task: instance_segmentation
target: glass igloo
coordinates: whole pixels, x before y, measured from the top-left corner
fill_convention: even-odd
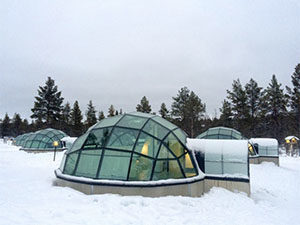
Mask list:
[[[187,178],[197,176],[198,174],[194,161],[186,147],[186,135],[182,130],[166,120],[156,115],[134,112],[104,119],[93,126],[83,135],[76,140],[71,148],[65,154],[61,166],[58,170],[70,180],[70,177],[80,177],[91,178],[95,180],[143,181],[155,181],[169,179]]]
[[[57,150],[63,150],[64,148],[61,142],[60,141],[62,138],[67,136],[65,133],[59,130],[49,128],[46,129],[37,131],[38,132],[32,133],[28,136],[27,137],[24,142],[21,146],[22,146],[21,150],[30,151],[51,151],[55,149],[53,143],[54,141],[58,141],[59,145],[56,149]]]
[[[33,133],[26,133],[21,135],[20,135],[16,137],[15,141],[15,145],[18,146],[22,146],[24,143],[27,137],[31,135]]]
[[[234,129],[225,127],[213,127],[215,128],[210,128],[206,131],[197,136],[198,139],[233,139],[240,140],[245,139],[240,132]]]

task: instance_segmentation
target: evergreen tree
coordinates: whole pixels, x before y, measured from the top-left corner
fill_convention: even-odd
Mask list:
[[[21,134],[22,132],[22,120],[19,114],[15,113],[13,118],[12,121],[12,135],[16,137],[17,136]]]
[[[61,96],[61,92],[58,91],[57,86],[56,84],[55,86],[55,81],[49,77],[45,84],[45,86],[39,86],[38,92],[38,96],[35,97],[36,101],[34,103],[34,107],[30,110],[34,113],[30,117],[36,119],[40,122],[45,122],[49,126],[54,126],[57,122],[59,120],[62,107],[63,98]]]
[[[88,106],[88,108],[86,112],[86,123],[87,127],[90,127],[96,123],[97,123],[96,111],[94,106],[93,105],[92,101],[90,99]]]
[[[103,111],[99,111],[98,120],[99,121],[100,121],[105,118],[104,113]]]
[[[289,104],[291,108],[291,110],[293,121],[297,121],[292,124],[296,124],[294,125],[294,129],[297,133],[298,131],[298,136],[300,136],[300,64],[298,64],[295,68],[295,70],[291,77],[292,79],[292,85],[293,85],[292,89],[287,86],[286,87],[287,91],[289,95]]]
[[[221,113],[220,117],[220,121],[221,125],[227,127],[231,127],[232,125],[232,116],[233,116],[231,107],[230,103],[226,100],[225,99],[222,103],[222,108],[219,109]]]
[[[150,113],[151,111],[151,105],[149,105],[149,102],[147,98],[145,97],[147,96],[143,96],[140,102],[141,103],[137,105],[136,108],[137,112]]]
[[[71,107],[68,101],[64,106],[62,110],[62,113],[61,118],[63,122],[67,125],[70,125],[71,115]]]
[[[115,116],[115,110],[113,105],[111,105],[108,110],[108,117],[111,117]]]
[[[162,118],[168,119],[169,117],[169,112],[167,108],[165,103],[162,103],[160,108],[159,113],[160,114]]]
[[[280,115],[287,112],[287,99],[286,95],[285,95],[280,83],[279,84],[275,75],[273,75],[270,83],[266,90],[266,98],[265,98],[267,103],[266,106],[266,110],[268,114],[271,118],[271,126],[273,127],[269,128],[273,131],[272,136],[278,138],[278,139],[282,138],[279,133],[282,127],[281,126],[280,119]]]
[[[83,130],[83,125],[82,121],[83,117],[77,100],[76,100],[73,106],[73,108],[71,112],[71,117],[72,131],[72,135],[76,136],[80,136],[82,134]]]
[[[178,92],[177,96],[173,98],[174,102],[172,104],[171,109],[171,113],[174,117],[174,122],[184,130],[192,137],[196,136],[195,135],[196,126],[200,121],[200,119],[203,115],[205,111],[205,104],[202,104],[201,99],[192,91],[191,93],[190,91],[187,87],[183,87]]]
[[[7,113],[6,113],[4,118],[2,122],[2,127],[1,125],[2,132],[1,132],[3,137],[6,136],[10,136],[11,134],[10,130],[11,126],[11,120],[8,115]]]
[[[247,102],[250,114],[250,132],[249,132],[252,137],[255,133],[256,120],[259,113],[260,106],[262,98],[262,87],[259,87],[256,81],[251,78],[249,82],[245,85],[245,89],[247,97]]]
[[[232,86],[232,90],[227,90],[228,97],[231,106],[233,117],[233,122],[234,126],[233,127],[239,130],[243,133],[244,133],[248,130],[249,122],[248,123],[249,115],[249,108],[247,102],[247,95],[239,79],[235,80],[234,79]]]

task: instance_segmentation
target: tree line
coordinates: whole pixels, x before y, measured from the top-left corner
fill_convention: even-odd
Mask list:
[[[252,78],[244,86],[239,79],[233,81],[231,88],[227,90],[227,96],[222,102],[220,109],[220,117],[210,118],[206,113],[206,105],[197,94],[186,87],[181,88],[175,97],[172,97],[172,103],[169,110],[164,102],[162,103],[158,114],[183,129],[190,137],[194,137],[211,127],[218,126],[232,127],[240,131],[246,137],[272,137],[281,141],[284,137],[292,134],[300,137],[300,64],[298,64],[291,76],[292,86],[284,88],[281,83],[277,80],[276,75],[273,75],[267,87],[263,88]],[[30,124],[27,119],[22,119],[19,113],[15,113],[12,119],[6,114],[1,122],[0,136],[16,136],[20,134],[34,131],[45,128],[50,127],[62,130],[71,136],[80,136],[91,126],[105,118],[104,111],[97,111],[91,99],[87,105],[87,109],[85,112],[85,121],[77,100],[71,105],[68,101],[63,105],[64,99],[55,82],[50,76],[44,86],[39,86],[38,90],[38,94],[35,98],[34,105],[32,109],[32,121]],[[157,114],[152,111],[148,98],[145,95],[136,106],[136,111]],[[111,117],[123,113],[122,109],[116,110],[112,104],[108,110],[107,117]]]

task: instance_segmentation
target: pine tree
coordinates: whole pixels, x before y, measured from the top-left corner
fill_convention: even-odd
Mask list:
[[[87,127],[90,127],[96,123],[97,123],[96,111],[94,106],[93,105],[92,101],[90,99],[88,106],[88,108],[86,112],[86,123]]]
[[[1,132],[3,137],[6,136],[10,136],[11,134],[10,130],[11,126],[11,120],[8,115],[7,113],[6,113],[4,118],[2,122],[2,127],[1,125],[2,132]]]
[[[21,134],[23,132],[21,131],[22,125],[22,120],[19,114],[15,113],[13,118],[12,121],[12,132],[14,137],[15,135],[15,137]]]
[[[76,100],[73,106],[73,108],[71,112],[71,117],[72,131],[72,135],[79,136],[82,134],[83,130],[83,125],[82,121],[83,117],[81,111],[79,107],[78,101]]]
[[[160,108],[159,113],[160,114],[162,118],[168,119],[169,117],[169,112],[167,108],[165,103],[162,103]]]
[[[67,102],[64,106],[62,110],[62,113],[61,118],[63,122],[67,125],[70,125],[71,113],[71,108],[69,102]]]
[[[113,105],[111,105],[108,110],[108,117],[111,117],[115,116],[115,110]]]
[[[103,111],[99,111],[98,120],[99,121],[100,121],[105,118],[104,113]]]
[[[233,116],[231,107],[230,103],[226,100],[225,99],[222,103],[222,108],[219,109],[221,113],[220,118],[220,123],[223,125],[221,126],[230,127],[232,126],[232,116]]]
[[[38,92],[38,96],[35,97],[36,101],[34,103],[34,107],[30,110],[34,113],[30,117],[36,119],[40,122],[46,122],[47,126],[51,126],[55,125],[60,118],[60,114],[62,109],[62,105],[63,99],[61,96],[61,92],[58,91],[57,85],[55,85],[55,81],[49,77],[48,78],[47,82],[46,80],[45,86],[39,86]]]
[[[280,129],[281,131],[280,115],[286,113],[287,111],[286,106],[287,108],[287,99],[286,95],[285,95],[280,83],[279,84],[275,75],[273,75],[270,83],[266,90],[266,96],[265,98],[267,103],[266,106],[266,110],[268,114],[271,118],[271,123],[272,127],[270,129],[273,131],[272,136],[278,138],[283,138],[279,136]]]
[[[137,112],[150,113],[151,111],[151,105],[149,105],[149,102],[147,98],[145,97],[147,96],[143,96],[140,102],[141,103],[136,106],[136,110]]]
[[[291,110],[293,121],[297,121],[296,122],[294,126],[294,129],[298,132],[298,136],[300,136],[300,64],[298,64],[295,68],[295,70],[291,77],[292,79],[292,85],[293,85],[292,89],[287,86],[286,87],[287,91],[289,95],[289,104],[291,108]]]
[[[186,87],[179,89],[177,96],[173,98],[174,102],[172,104],[171,109],[171,113],[175,118],[174,117],[174,122],[188,133],[191,137],[195,137],[195,131],[199,122],[205,111],[205,104],[202,104],[201,99],[192,91],[191,93],[190,90]]]
[[[259,113],[260,105],[262,102],[262,87],[259,87],[256,81],[251,78],[249,82],[245,85],[245,89],[247,97],[247,104],[249,109],[250,115],[250,135],[252,136],[255,134],[256,120]]]

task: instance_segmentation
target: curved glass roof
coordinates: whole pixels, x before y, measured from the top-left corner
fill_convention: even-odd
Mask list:
[[[60,168],[63,174],[96,179],[132,181],[141,181],[160,180],[172,178],[181,178],[192,177],[198,175],[193,159],[186,147],[186,134],[175,125],[156,115],[134,112],[104,119],[93,126],[83,135],[76,140],[70,149],[66,152]]]
[[[215,128],[210,128],[206,131],[197,136],[198,139],[232,139],[241,140],[245,139],[240,132],[234,129],[225,127],[213,127]]]
[[[54,140],[59,142],[59,147],[58,145],[57,149],[62,149],[63,147],[60,141],[62,138],[67,136],[65,133],[59,130],[49,128],[46,129],[37,131],[37,132],[29,134],[22,145],[22,149],[27,150],[54,150],[53,144]]]
[[[21,146],[25,143],[24,142],[28,136],[29,136],[33,133],[29,132],[31,133],[27,133],[17,136],[15,140],[15,145],[17,146]]]

